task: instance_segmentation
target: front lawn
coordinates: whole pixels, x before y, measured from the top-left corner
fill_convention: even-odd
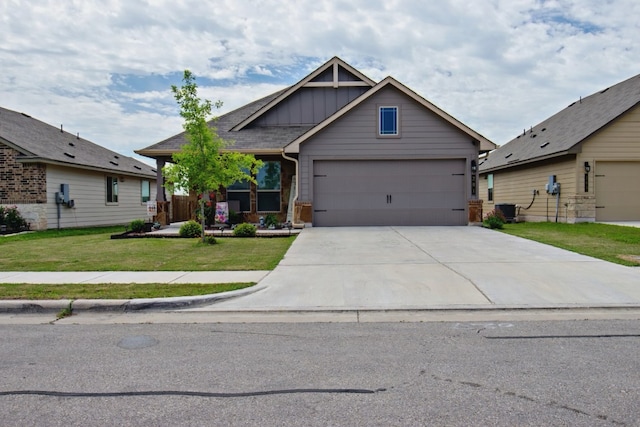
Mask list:
[[[597,223],[587,223],[571,224],[547,222],[532,222],[526,223],[504,224],[503,232],[565,249],[585,255],[628,266],[640,266],[640,228],[620,226]]]
[[[296,236],[271,238],[218,238],[215,245],[201,244],[199,239],[166,238],[121,239],[111,240],[110,235],[123,232],[123,227],[73,230],[51,230],[7,237],[0,237],[0,271],[222,271],[245,270],[272,270],[280,261],[294,240]]]

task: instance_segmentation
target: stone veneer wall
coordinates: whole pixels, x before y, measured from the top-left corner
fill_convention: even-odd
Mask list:
[[[567,223],[591,222],[595,222],[596,216],[596,201],[594,196],[582,195],[573,195],[567,197]]]
[[[24,164],[16,161],[19,152],[3,144],[0,144],[0,204],[7,205],[25,204],[34,203],[46,204],[46,166],[43,164]]]
[[[474,199],[468,201],[468,218],[469,224],[475,224],[482,223],[483,219],[483,200]]]

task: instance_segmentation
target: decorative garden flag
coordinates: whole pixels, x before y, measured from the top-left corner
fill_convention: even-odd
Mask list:
[[[215,218],[215,222],[218,223],[225,223],[228,221],[229,213],[228,203],[226,202],[217,202],[216,205]]]

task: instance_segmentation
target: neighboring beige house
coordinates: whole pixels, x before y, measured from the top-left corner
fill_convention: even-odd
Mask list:
[[[516,204],[517,219],[525,221],[591,222],[598,221],[640,221],[640,74],[587,97],[577,100],[561,111],[525,132],[503,146],[491,152],[480,164],[480,197],[484,199],[485,214],[499,204]]]
[[[265,164],[256,177],[258,184],[238,183],[219,192],[218,199],[227,201],[241,213],[246,221],[256,222],[262,215],[275,214],[281,222],[288,220],[321,226],[398,225],[464,225],[478,220],[477,165],[479,153],[496,148],[493,143],[391,77],[375,82],[339,58],[334,57],[294,85],[228,113],[211,122],[223,139],[235,141],[229,150],[253,154]],[[161,169],[186,142],[183,132],[136,152],[157,160],[158,184],[162,182]],[[158,191],[158,202],[167,203],[161,187]]]
[[[121,155],[65,131],[37,120],[25,114],[6,109],[0,107],[0,205],[16,205],[21,214],[30,225],[32,230],[126,224],[136,218],[147,219],[147,201],[155,200],[156,172],[152,167],[132,158]]]

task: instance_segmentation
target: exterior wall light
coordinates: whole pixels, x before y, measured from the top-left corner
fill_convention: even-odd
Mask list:
[[[591,165],[590,167],[589,162],[584,162],[584,163],[585,172],[589,173],[591,169]]]

